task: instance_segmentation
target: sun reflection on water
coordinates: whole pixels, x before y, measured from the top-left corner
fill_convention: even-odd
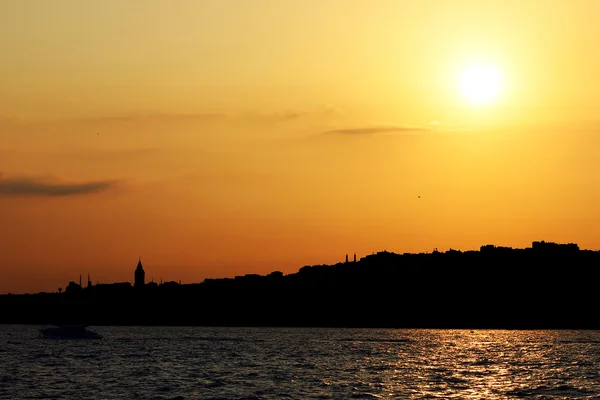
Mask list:
[[[255,328],[152,327],[98,327],[104,341],[68,343],[32,340],[31,328],[0,327],[0,365],[6,366],[6,373],[0,372],[0,398],[15,398],[14,393],[27,393],[30,398],[69,398],[75,392],[83,398],[96,398],[98,393],[111,398],[152,398],[237,399],[244,398],[345,399],[352,398],[375,399],[498,399],[515,398],[538,399],[585,399],[600,398],[600,331],[411,330],[377,329]]]

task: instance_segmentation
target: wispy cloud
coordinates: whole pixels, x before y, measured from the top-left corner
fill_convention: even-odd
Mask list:
[[[15,196],[42,197],[54,197],[80,195],[90,194],[102,192],[115,188],[118,182],[113,180],[95,181],[76,183],[72,183],[60,182],[55,180],[39,178],[29,178],[25,177],[17,178],[10,178],[2,177],[0,180],[0,196],[10,197]]]
[[[287,108],[279,109],[275,108],[239,110],[212,110],[176,113],[168,112],[146,112],[84,116],[75,118],[59,117],[10,117],[0,115],[0,124],[5,123],[9,124],[20,122],[46,123],[64,123],[68,122],[83,123],[93,122],[98,123],[114,123],[155,122],[177,122],[190,121],[199,122],[240,121],[261,119],[269,121],[282,121],[295,120],[307,117],[329,117],[341,115],[345,112],[341,108],[326,104],[318,106],[303,108]]]
[[[397,126],[378,126],[374,127],[369,127],[347,128],[328,130],[321,133],[327,135],[373,135],[383,133],[398,133],[402,134],[428,131],[430,129],[419,127]]]
[[[146,121],[166,121],[173,120],[177,121],[190,120],[201,120],[210,121],[228,118],[229,116],[223,113],[216,113],[137,113],[114,115],[106,115],[80,118],[79,121],[84,122],[123,122]]]

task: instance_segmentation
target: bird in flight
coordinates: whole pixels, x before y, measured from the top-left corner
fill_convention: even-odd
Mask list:
[[[418,198],[421,198],[420,194],[419,196],[418,194]]]

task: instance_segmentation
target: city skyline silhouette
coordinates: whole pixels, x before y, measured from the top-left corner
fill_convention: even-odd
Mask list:
[[[344,261],[331,265],[304,266],[290,275],[275,270],[266,275],[248,274],[227,278],[206,279],[199,283],[163,282],[145,281],[146,273],[140,259],[134,273],[134,282],[118,282],[93,285],[88,276],[87,285],[70,281],[64,291],[23,295],[0,295],[0,306],[4,311],[0,323],[104,325],[145,325],[363,327],[463,329],[598,329],[600,325],[591,316],[596,304],[594,298],[595,288],[594,269],[600,261],[600,251],[580,249],[577,244],[536,241],[529,247],[521,249],[488,244],[467,252],[451,249],[445,252],[395,254],[384,250],[358,259],[346,256]]]

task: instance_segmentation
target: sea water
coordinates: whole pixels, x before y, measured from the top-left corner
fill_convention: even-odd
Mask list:
[[[15,325],[0,325],[0,399],[435,399],[600,399],[600,331],[536,330],[414,330],[392,329],[147,327],[115,327],[95,326],[89,327],[105,337],[101,340],[65,340],[41,339],[37,337],[39,326]]]

